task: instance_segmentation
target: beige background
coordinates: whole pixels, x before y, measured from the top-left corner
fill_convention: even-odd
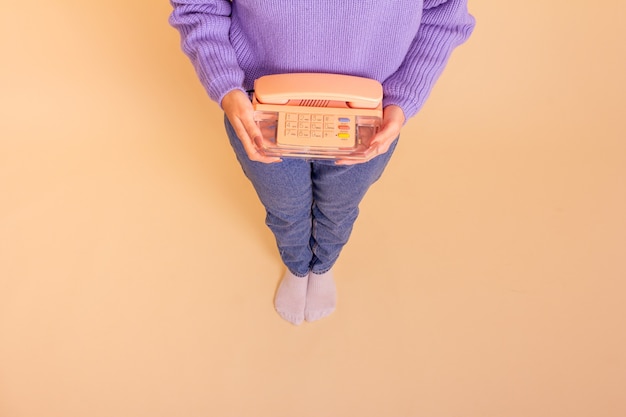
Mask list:
[[[263,224],[263,210],[242,174],[224,136],[219,107],[209,101],[179,47],[179,35],[168,26],[169,3],[151,0],[91,2],[37,0],[4,2],[0,22],[0,417],[155,417],[159,416],[360,417],[620,417],[626,415],[626,260],[626,101],[626,6],[622,0],[532,2],[472,1],[471,8],[479,23],[472,39],[457,51],[424,110],[406,126],[400,146],[385,176],[366,198],[351,241],[336,267],[340,303],[333,317],[294,328],[273,312],[272,298],[282,270],[272,237]]]

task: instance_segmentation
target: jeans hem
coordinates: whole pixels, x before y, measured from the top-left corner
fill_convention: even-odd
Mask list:
[[[298,274],[300,273],[295,273],[294,271],[289,268],[287,268],[291,274],[299,278],[304,278],[308,276],[310,272],[310,271],[308,272],[304,275]]]
[[[311,273],[318,275],[322,275],[328,272],[332,269],[332,266],[320,272],[318,272],[311,270]]]

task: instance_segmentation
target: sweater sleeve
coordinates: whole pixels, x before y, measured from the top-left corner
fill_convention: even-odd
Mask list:
[[[202,84],[211,98],[219,104],[226,93],[234,89],[242,89],[244,74],[238,63],[236,55],[229,38],[232,5],[229,0],[169,0],[174,9],[169,18],[169,23],[180,32],[182,50],[191,60]]]
[[[384,93],[384,106],[393,104],[402,107],[407,120],[418,112],[428,97],[435,83],[441,74],[454,48],[466,41],[473,30],[476,20],[467,12],[467,0],[425,0],[420,27],[400,68],[383,83]]]

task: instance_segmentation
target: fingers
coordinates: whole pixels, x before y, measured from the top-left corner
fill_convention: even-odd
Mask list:
[[[401,129],[405,121],[404,114],[400,107],[394,105],[390,105],[384,109],[383,118],[383,125],[380,131],[374,137],[370,143],[368,149],[364,152],[365,158],[357,160],[341,159],[335,162],[339,165],[352,165],[369,161],[379,155],[386,153],[399,135]]]
[[[247,155],[251,160],[259,162],[268,163],[280,162],[281,158],[275,157],[267,156],[262,153],[257,146],[256,142],[262,135],[260,130],[254,120],[254,113],[252,105],[246,94],[239,90],[233,90],[226,95],[222,101],[222,106],[234,130],[242,144]]]
[[[369,147],[364,153],[364,158],[360,159],[340,159],[336,161],[336,165],[353,165],[367,162],[378,156],[387,152],[398,135],[386,132],[381,130],[372,141]]]
[[[263,161],[264,157],[259,151],[254,142],[254,139],[261,134],[257,131],[256,126],[253,121],[251,123],[246,114],[238,113],[228,116],[231,124],[244,148],[246,153],[250,159],[259,162]]]

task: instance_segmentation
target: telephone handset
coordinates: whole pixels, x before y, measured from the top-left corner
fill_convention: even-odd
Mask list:
[[[360,77],[335,74],[303,73],[283,74],[265,76],[257,79],[255,83],[255,95],[259,103],[288,105],[290,101],[299,100],[326,100],[334,102],[341,106],[345,105],[350,108],[376,109],[382,101],[382,86],[377,81]]]
[[[345,159],[361,159],[365,157],[370,141],[379,129],[382,119],[382,85],[374,80],[360,77],[337,74],[313,73],[272,74],[256,79],[254,87],[253,104],[255,111],[255,120],[261,129],[263,137],[256,144],[260,151],[270,156],[289,156],[310,158]]]

